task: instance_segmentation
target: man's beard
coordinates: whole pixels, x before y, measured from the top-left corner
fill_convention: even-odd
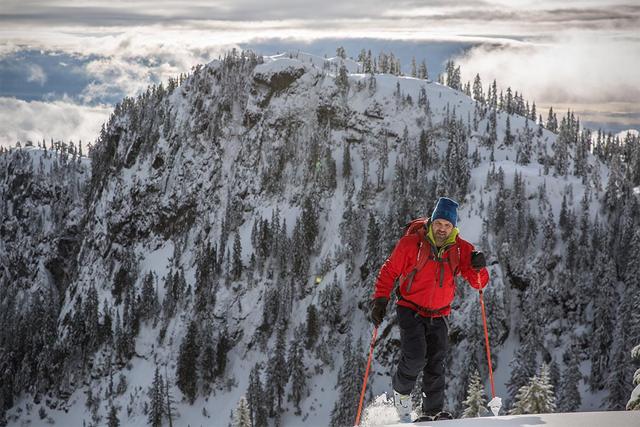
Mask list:
[[[444,233],[443,234],[436,233],[434,234],[435,244],[436,242],[437,246],[441,246],[446,240],[448,236],[448,234]]]

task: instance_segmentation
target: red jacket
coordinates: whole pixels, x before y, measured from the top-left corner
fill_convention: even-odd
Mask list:
[[[412,281],[406,278],[416,265],[421,236],[411,234],[401,238],[392,253],[383,265],[379,273],[375,288],[374,298],[389,298],[396,279],[404,279],[399,285],[399,293],[398,304],[410,308],[426,317],[437,317],[449,315],[451,309],[450,305],[454,299],[456,287],[454,277],[460,274],[476,289],[482,289],[487,285],[489,278],[487,269],[475,270],[471,267],[471,253],[474,249],[473,245],[456,235],[455,242],[442,248],[441,262],[434,258],[435,247],[431,245],[430,258],[421,270],[416,273]],[[421,244],[430,244],[427,238]]]

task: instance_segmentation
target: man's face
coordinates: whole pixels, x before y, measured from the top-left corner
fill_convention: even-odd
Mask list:
[[[451,233],[454,228],[452,223],[446,220],[442,219],[437,219],[432,222],[432,229],[433,233],[436,243],[440,243],[444,242]]]

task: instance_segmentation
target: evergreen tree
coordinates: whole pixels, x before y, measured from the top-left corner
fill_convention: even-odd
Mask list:
[[[119,427],[120,425],[120,421],[117,415],[118,413],[118,409],[111,403],[107,420],[107,426],[110,427]]]
[[[512,145],[514,141],[514,137],[511,131],[510,119],[511,118],[507,117],[506,122],[505,135],[503,141],[503,142],[506,146],[510,146]]]
[[[619,201],[625,197],[625,189],[624,168],[622,160],[619,155],[613,155],[609,168],[609,174],[604,197],[604,204],[608,209],[609,212],[614,212],[621,202]]]
[[[240,240],[239,233],[235,234],[233,249],[233,255],[232,276],[233,280],[239,280],[241,276],[243,270],[242,257],[242,249]]]
[[[419,157],[421,165],[424,167],[428,166],[433,161],[437,154],[433,153],[431,149],[432,143],[430,135],[425,130],[421,130],[421,131],[418,143]]]
[[[267,370],[267,383],[270,388],[269,394],[272,399],[275,399],[275,408],[272,407],[272,415],[283,411],[283,399],[286,385],[289,379],[288,376],[289,369],[287,368],[286,357],[286,349],[285,334],[286,330],[282,325],[278,329],[276,344],[272,357],[270,358]]]
[[[366,280],[370,272],[374,271],[379,267],[380,263],[379,259],[381,254],[380,241],[380,228],[373,213],[370,213],[368,220],[367,233],[365,249],[365,261],[361,274],[362,279]]]
[[[83,312],[84,326],[86,337],[83,339],[87,346],[88,352],[93,352],[97,347],[99,343],[99,331],[100,327],[99,320],[99,312],[98,308],[99,304],[97,291],[94,285],[90,287],[83,305]]]
[[[558,124],[557,122],[557,118],[554,112],[553,111],[552,107],[550,107],[546,124],[546,128],[550,131],[554,133],[558,132],[557,131]]]
[[[345,142],[343,152],[342,174],[343,178],[348,179],[351,175],[351,165],[350,144],[347,142]]]
[[[612,341],[612,330],[614,330],[615,313],[614,309],[617,298],[615,294],[615,290],[617,285],[615,261],[609,255],[602,253],[596,260],[596,272],[595,276],[600,278],[599,288],[595,295],[594,305],[593,328],[593,334],[591,340],[591,370],[589,383],[592,390],[600,390],[604,387],[607,374],[610,366],[609,357]]]
[[[202,378],[203,390],[205,396],[210,393],[212,385],[216,378],[216,347],[214,344],[212,334],[205,332],[213,330],[213,326],[204,327],[201,342],[202,352],[200,360],[200,370]]]
[[[218,341],[216,347],[216,354],[215,358],[216,362],[216,365],[214,373],[214,377],[221,377],[224,373],[226,369],[227,361],[227,355],[230,349],[230,342],[226,328],[219,334]]]
[[[581,401],[581,397],[578,386],[582,378],[579,368],[579,363],[577,351],[577,348],[571,348],[565,353],[564,358],[568,363],[566,368],[560,380],[558,390],[559,399],[558,400],[558,408],[559,412],[574,412],[580,407]]]
[[[626,406],[626,410],[640,410],[640,368],[634,373],[633,380],[633,385],[636,386]],[[640,345],[638,345],[633,348],[631,355],[632,359],[636,361],[636,362],[640,362]]]
[[[427,66],[425,61],[423,60],[420,64],[418,71],[418,78],[421,79],[425,80],[429,79]]]
[[[249,376],[249,383],[246,396],[250,412],[250,416],[253,427],[267,427],[267,405],[265,391],[262,384],[261,375],[261,366],[258,362],[252,369]]]
[[[343,64],[339,67],[339,71],[335,79],[335,83],[338,88],[340,92],[343,96],[347,94],[349,90],[349,81],[347,67]]]
[[[337,169],[335,160],[333,158],[331,150],[328,146],[325,150],[324,157],[325,171],[323,179],[323,187],[330,191],[335,189],[337,186]]]
[[[250,416],[249,409],[246,398],[242,396],[239,401],[236,409],[234,415],[232,427],[252,427]]]
[[[606,388],[609,392],[606,401],[610,410],[623,410],[633,388],[632,383],[629,379],[633,377],[633,366],[629,363],[628,358],[635,340],[640,336],[638,329],[640,322],[637,308],[640,303],[640,293],[638,288],[628,286],[619,304],[613,335],[613,339],[610,351],[610,362],[607,373]]]
[[[560,131],[555,141],[552,146],[554,154],[553,155],[555,169],[558,176],[566,176],[569,171],[569,144],[571,143],[572,135],[571,136],[572,131],[571,124],[563,117],[560,127]]]
[[[288,362],[288,366],[290,370],[291,384],[291,392],[288,399],[292,400],[295,406],[297,415],[301,415],[300,403],[307,394],[307,370],[304,363],[304,350],[301,344],[301,337],[297,336],[290,344]]]
[[[338,374],[338,379],[337,388],[340,394],[331,413],[330,427],[337,427],[351,424],[355,418],[357,409],[353,403],[357,401],[359,394],[359,380],[364,376],[364,366],[366,362],[363,356],[356,351],[352,350],[351,343],[352,338],[350,332],[345,339],[345,345],[343,353],[344,357],[344,363]],[[363,342],[359,339],[357,348],[361,348]]]
[[[487,413],[484,387],[481,382],[480,376],[477,370],[472,375],[468,388],[466,400],[464,402],[465,408],[461,418],[474,418],[483,416]]]
[[[526,165],[530,163],[533,149],[533,133],[528,124],[528,120],[527,119],[523,132],[519,136],[520,144],[518,148],[517,157],[517,163],[522,165]]]
[[[311,197],[307,197],[303,204],[301,218],[303,241],[304,248],[303,250],[306,255],[312,253],[319,232],[318,217],[317,211],[315,207],[314,202]]]
[[[334,274],[334,277],[331,285],[321,290],[319,294],[320,308],[320,318],[325,320],[327,325],[331,328],[335,328],[340,323],[341,317],[340,311],[342,303],[342,290],[339,285],[337,279],[337,275]]]
[[[200,347],[198,335],[198,327],[195,320],[190,323],[183,341],[180,346],[177,363],[176,372],[176,383],[191,405],[195,400],[197,392],[198,370],[197,371],[198,364],[197,363],[200,352]]]
[[[155,275],[150,270],[144,278],[140,297],[139,308],[141,320],[148,320],[157,315],[159,311],[159,301],[155,285]]]
[[[164,397],[163,393],[164,389],[164,382],[158,366],[156,368],[153,381],[148,393],[150,400],[148,416],[148,423],[154,427],[162,427],[162,421],[166,412],[165,411]]]
[[[509,413],[515,415],[526,414],[534,414],[551,413],[555,411],[555,396],[553,391],[553,387],[550,383],[548,368],[547,364],[543,364],[541,368],[540,375],[535,375],[531,377],[528,384],[520,388],[516,396],[516,401],[514,407]]]
[[[484,95],[482,87],[481,79],[479,75],[480,74],[476,74],[475,78],[474,78],[472,94],[473,94],[473,99],[482,104],[485,102]]]
[[[528,340],[522,342],[509,366],[512,368],[510,378],[507,384],[510,396],[516,399],[520,389],[525,386],[528,380],[535,375],[536,354],[534,345]]]
[[[304,347],[308,350],[312,349],[316,342],[318,338],[319,332],[319,325],[317,311],[315,305],[311,304],[307,307],[306,328],[306,332],[305,336]]]

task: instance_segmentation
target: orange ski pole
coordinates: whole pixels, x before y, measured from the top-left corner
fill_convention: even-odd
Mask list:
[[[374,347],[377,335],[378,327],[379,326],[375,326],[373,332],[367,364],[364,377],[362,388],[360,396],[358,409],[356,418],[354,426],[359,426],[361,414],[368,377],[372,360],[373,352]]]
[[[485,307],[483,299],[483,294],[482,290],[479,290],[480,301],[481,305],[481,310],[483,322],[484,330],[485,343],[488,363],[492,396],[492,398],[495,397],[495,391],[491,358],[490,346],[489,341],[487,324],[485,311]]]
[[[479,290],[480,299],[484,330],[486,351],[488,363],[492,398],[488,405],[494,415],[494,416],[498,416],[502,405],[502,401],[500,397],[496,396],[494,382],[490,348],[484,302],[483,299],[483,294],[482,290]]]

